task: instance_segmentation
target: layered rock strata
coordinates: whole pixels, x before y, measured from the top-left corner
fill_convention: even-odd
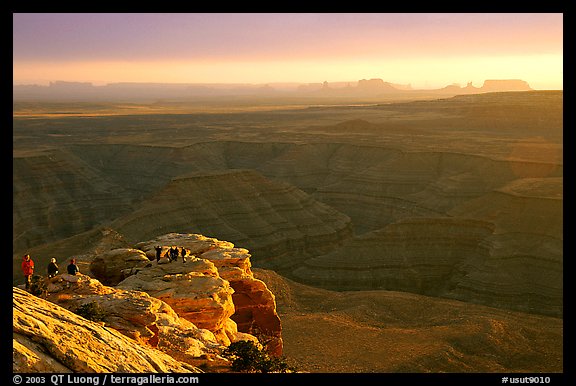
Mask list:
[[[64,150],[49,150],[36,154],[23,154],[13,157],[13,248],[18,250],[70,236],[88,230],[125,212],[130,208],[131,202],[124,193],[124,189],[107,181],[98,171],[71,153]]]
[[[468,260],[484,260],[489,252],[481,242],[492,233],[493,227],[490,223],[474,220],[455,218],[411,218],[394,223],[380,230],[371,232],[355,238],[338,250],[328,254],[306,260],[303,266],[294,270],[292,274],[300,281],[331,289],[344,290],[360,290],[383,289],[413,292],[434,295],[442,293],[448,284],[456,268]]]
[[[516,179],[484,195],[453,208],[449,213],[455,216],[465,215],[469,217],[493,222],[496,226],[496,233],[519,233],[546,236],[563,239],[563,177],[550,177],[548,178],[528,178]]]
[[[518,224],[518,232],[501,232],[507,221],[499,222],[496,215],[491,221],[457,217],[404,219],[379,230],[359,236],[348,242],[338,251],[305,260],[303,265],[292,272],[293,278],[308,284],[339,290],[359,290],[382,289],[404,291],[452,298],[516,310],[554,316],[562,316],[563,292],[563,248],[561,239],[547,235],[543,228],[536,232],[536,218],[526,219],[527,224]],[[548,227],[550,233],[559,228],[542,220],[541,225]],[[512,206],[500,207],[506,220]],[[533,229],[530,233],[521,230]]]
[[[484,157],[454,153],[428,152],[401,152],[377,159],[371,164],[366,164],[362,170],[358,164],[357,172],[346,175],[337,182],[319,187],[314,194],[315,198],[350,216],[355,230],[360,233],[378,229],[403,218],[418,217],[447,216],[453,208],[499,189],[520,178],[530,179],[549,178],[561,179],[563,169],[561,165],[515,161],[492,160]]]
[[[470,300],[495,306],[559,316],[563,314],[563,179],[553,178],[525,178],[515,180],[498,189],[483,196],[455,207],[450,213],[454,215],[465,215],[479,220],[492,222],[495,227],[495,233],[483,242],[490,251],[488,258],[480,261],[470,261],[462,269],[463,274],[451,292],[451,296],[464,300]]]
[[[563,242],[555,238],[534,234],[509,233],[492,235],[482,242],[490,253],[485,259],[476,261],[470,259],[458,268],[457,273],[453,276],[450,290],[446,292],[445,296],[457,299],[496,307],[559,317],[563,317],[563,275]]]
[[[186,233],[199,233],[213,236],[246,246],[252,253],[258,265],[265,265],[267,257],[281,255],[286,252],[303,251],[316,251],[332,247],[351,236],[350,220],[347,216],[316,200],[296,187],[269,179],[254,171],[242,170],[231,170],[222,172],[197,173],[176,178],[157,194],[149,199],[136,211],[113,222],[110,226],[130,239],[141,240],[171,231]]]
[[[137,201],[146,198],[139,209],[114,223],[133,242],[173,231],[203,233],[244,245],[252,251],[254,265],[271,267],[282,266],[281,255],[288,251],[323,253],[350,236],[350,217],[355,230],[360,233],[378,229],[402,218],[444,216],[457,206],[495,190],[518,178],[561,178],[563,171],[561,159],[553,153],[542,157],[552,150],[543,143],[537,148],[525,150],[521,143],[510,149],[507,159],[492,159],[484,156],[443,151],[407,151],[390,147],[335,143],[261,143],[222,141],[174,147],[103,144],[97,146],[81,145],[40,155],[21,154],[15,158],[14,177],[15,206],[14,227],[14,249],[18,250],[43,242],[77,233],[100,221],[116,217],[137,206]],[[239,171],[232,168],[252,168],[253,172]],[[42,233],[41,237],[31,236],[36,232]],[[55,164],[53,152],[60,161]],[[268,261],[280,257],[277,263]],[[335,209],[326,209],[325,203]],[[69,180],[77,183],[63,184]]]

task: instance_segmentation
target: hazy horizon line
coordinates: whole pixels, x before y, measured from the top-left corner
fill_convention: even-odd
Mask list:
[[[520,78],[496,78],[484,79],[480,85],[474,85],[475,81],[459,82],[449,82],[443,85],[423,87],[414,87],[411,82],[397,82],[385,80],[383,78],[371,77],[355,80],[337,80],[331,81],[327,80],[310,82],[306,81],[286,81],[256,82],[186,82],[160,81],[110,81],[104,82],[100,81],[80,80],[65,80],[19,81],[13,81],[13,87],[20,86],[26,86],[49,87],[54,84],[82,84],[94,87],[103,87],[113,85],[151,85],[184,86],[196,85],[205,86],[257,86],[262,87],[274,85],[294,86],[305,85],[321,85],[325,83],[329,86],[332,85],[339,85],[339,87],[356,86],[362,80],[381,80],[385,83],[394,86],[407,87],[398,91],[434,90],[450,86],[456,86],[464,88],[468,85],[472,85],[472,87],[481,88],[486,81],[524,81],[534,90],[563,90],[563,84],[558,88],[542,88],[534,87],[530,82]]]

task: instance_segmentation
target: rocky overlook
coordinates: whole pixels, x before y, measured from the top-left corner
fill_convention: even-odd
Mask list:
[[[281,324],[276,309],[275,297],[261,280],[255,279],[250,268],[250,255],[246,249],[236,247],[231,243],[195,234],[174,234],[160,236],[152,240],[140,243],[131,249],[118,248],[96,256],[83,256],[84,263],[91,261],[89,275],[81,274],[75,275],[61,274],[45,282],[45,294],[39,299],[14,286],[14,371],[88,371],[167,372],[199,371],[196,367],[201,365],[209,371],[220,371],[227,368],[229,362],[219,355],[225,347],[238,340],[251,340],[259,344],[255,334],[266,338],[266,349],[270,354],[278,356],[282,354]],[[104,315],[101,323],[95,323],[84,319],[72,312],[83,305],[96,303]],[[159,244],[165,251],[172,246],[188,248],[187,260],[169,261],[164,252],[160,260],[156,261],[154,248]],[[77,350],[76,346],[87,336],[111,347],[103,350],[96,343]],[[72,339],[62,339],[61,331],[80,328],[79,334]],[[100,351],[110,353],[108,362],[91,363]],[[122,363],[131,355],[138,357],[126,365]],[[141,357],[148,360],[148,366],[143,365]],[[110,286],[102,284],[99,279],[108,282]]]
[[[196,367],[176,360],[162,351],[138,343],[114,329],[86,319],[49,301],[41,299],[21,289],[13,287],[13,372],[200,372]]]

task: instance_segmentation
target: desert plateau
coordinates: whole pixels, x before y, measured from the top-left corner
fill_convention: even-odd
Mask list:
[[[444,91],[356,94],[319,93],[306,96],[227,96],[148,101],[49,101],[21,98],[13,104],[13,283],[14,307],[25,314],[32,309],[52,321],[32,321],[30,316],[15,316],[14,347],[27,347],[14,356],[16,371],[202,371],[222,371],[222,362],[209,367],[198,358],[215,358],[217,349],[241,338],[252,339],[265,329],[271,354],[283,356],[302,373],[561,373],[563,369],[563,91],[548,90],[504,91],[450,89]],[[116,363],[74,365],[48,342],[53,336],[38,337],[28,326],[36,324],[65,328],[62,323],[78,323],[76,316],[50,306],[49,300],[69,310],[88,299],[111,303],[113,318],[85,333],[105,337],[133,357],[149,357],[153,367],[131,358],[131,369]],[[75,257],[83,279],[72,283],[76,295],[61,283],[54,284],[44,304],[32,301],[24,291],[20,265],[24,254],[31,255],[41,276],[53,256],[62,268]],[[161,265],[154,260],[154,245],[187,247],[197,260]],[[148,305],[142,322],[121,315],[122,303],[137,297]],[[194,297],[202,299],[199,312],[183,300]],[[195,349],[181,353],[186,344]]]

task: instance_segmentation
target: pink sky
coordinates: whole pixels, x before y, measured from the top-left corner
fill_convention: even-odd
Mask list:
[[[396,83],[412,83],[413,87],[439,87],[455,82],[464,83],[471,81],[480,86],[484,79],[518,78],[526,80],[536,89],[561,89],[563,74],[563,15],[558,13],[458,14],[425,13],[421,14],[354,13],[314,14],[255,14],[13,14],[13,83],[45,83],[56,80],[83,81],[102,83],[125,81],[207,83],[221,82],[238,83],[350,81],[366,78],[379,78]]]

